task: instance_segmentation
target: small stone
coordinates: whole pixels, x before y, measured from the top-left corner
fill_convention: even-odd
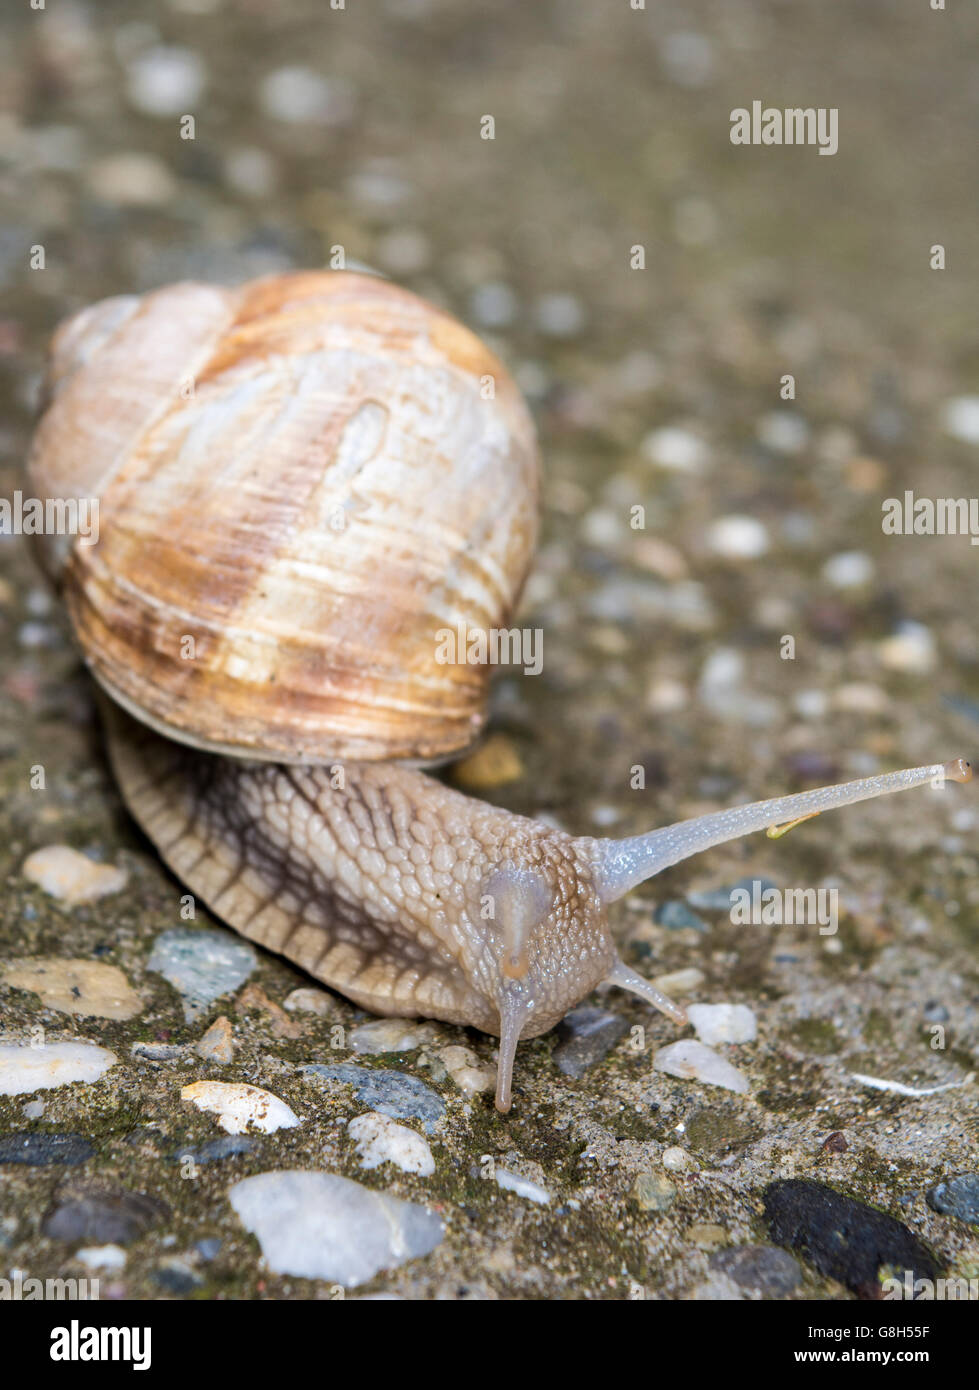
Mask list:
[[[256,1147],[256,1140],[242,1135],[224,1135],[211,1140],[196,1148],[184,1148],[171,1155],[171,1160],[182,1164],[189,1160],[196,1165],[203,1166],[253,1152]]]
[[[563,293],[543,295],[537,302],[535,313],[536,322],[540,331],[548,336],[556,338],[570,338],[581,332],[585,324],[585,312],[580,302],[573,294]]]
[[[219,1254],[222,1244],[220,1237],[206,1237],[196,1242],[195,1248],[202,1259],[208,1262],[212,1261]]]
[[[206,79],[204,64],[197,53],[180,47],[160,45],[139,54],[127,64],[126,81],[127,95],[131,105],[143,112],[156,117],[179,116],[189,113],[202,94]]]
[[[133,1056],[140,1059],[156,1063],[175,1061],[193,1061],[190,1045],[167,1043],[149,1043],[140,1041],[132,1044],[130,1049]]]
[[[150,1277],[157,1286],[165,1292],[177,1295],[187,1295],[202,1285],[202,1279],[184,1260],[172,1259],[150,1271]]]
[[[427,1134],[431,1133],[435,1125],[444,1115],[445,1105],[441,1097],[419,1079],[406,1073],[384,1069],[373,1069],[346,1063],[332,1065],[312,1064],[302,1068],[303,1074],[314,1079],[336,1081],[353,1086],[358,1100],[370,1109],[397,1119],[420,1119]]]
[[[99,1246],[79,1248],[74,1255],[74,1259],[89,1269],[106,1270],[116,1272],[124,1268],[127,1261],[126,1251],[120,1246],[116,1244],[108,1244]]]
[[[223,1014],[211,1025],[195,1045],[195,1050],[201,1058],[220,1064],[230,1064],[234,1057],[234,1049],[232,1029],[229,1019]]]
[[[428,1176],[434,1172],[435,1164],[429,1145],[423,1136],[378,1112],[369,1112],[350,1121],[347,1130],[355,1141],[357,1155],[362,1168],[371,1170],[389,1161],[405,1172]]]
[[[22,1114],[26,1120],[34,1121],[42,1118],[46,1108],[44,1100],[36,1100],[24,1104],[22,1108]]]
[[[656,977],[651,982],[655,988],[671,997],[689,993],[699,988],[704,983],[705,977],[702,971],[694,967],[690,967]]]
[[[646,707],[651,713],[662,714],[674,713],[687,707],[690,702],[689,688],[680,681],[664,677],[655,679],[646,695]]]
[[[772,881],[765,878],[753,879],[745,878],[733,884],[712,889],[691,891],[686,896],[689,903],[703,911],[719,911],[730,912],[736,894],[747,891],[749,895],[754,891],[753,887],[757,882],[758,892],[762,896],[770,890],[778,891],[778,886]]]
[[[81,1135],[26,1132],[16,1132],[0,1137],[0,1164],[20,1164],[32,1167],[54,1165],[76,1166],[85,1162],[96,1153],[93,1145]]]
[[[356,1054],[371,1055],[412,1051],[432,1041],[435,1031],[431,1025],[417,1023],[411,1020],[384,1018],[353,1028],[348,1035],[349,1046]]]
[[[900,624],[895,633],[877,644],[877,653],[880,664],[889,670],[916,675],[927,674],[934,670],[937,663],[937,651],[934,638],[930,630],[920,623],[908,621]]]
[[[748,1093],[749,1084],[745,1076],[718,1054],[699,1042],[685,1038],[660,1049],[655,1053],[653,1061],[654,1069],[679,1078],[701,1081],[740,1093]]]
[[[646,435],[640,447],[642,455],[651,462],[670,471],[695,474],[701,472],[707,461],[707,450],[703,441],[691,431],[678,425],[658,428]]]
[[[12,987],[32,991],[38,995],[45,1007],[72,1015],[122,1020],[131,1018],[143,1011],[143,1004],[120,969],[111,965],[89,960],[49,957],[13,960],[0,967],[5,983]]]
[[[754,1041],[757,1037],[757,1020],[752,1010],[744,1005],[720,1004],[692,1004],[687,1006],[688,1017],[701,1041],[709,1045],[720,1043],[744,1043]]]
[[[188,1022],[192,1021],[216,998],[235,991],[248,977],[257,966],[256,953],[250,945],[233,937],[227,932],[205,928],[175,928],[159,934],[146,969],[159,973],[182,995],[185,1016]]]
[[[968,444],[979,445],[979,396],[963,396],[951,400],[946,403],[943,410],[943,427],[948,434]]]
[[[663,1151],[661,1160],[663,1165],[668,1171],[681,1172],[686,1171],[699,1172],[701,1166],[686,1150],[679,1146],[670,1146]]]
[[[295,1040],[303,1035],[304,1027],[300,1021],[289,1018],[283,1008],[269,997],[261,987],[254,983],[246,986],[241,992],[236,1001],[237,1010],[256,1009],[266,1015],[269,1027],[275,1036]]]
[[[765,1212],[771,1240],[798,1253],[822,1274],[837,1280],[865,1299],[881,1298],[881,1267],[889,1267],[899,1279],[909,1272],[912,1280],[922,1277],[934,1281],[939,1271],[929,1249],[905,1226],[893,1217],[822,1184],[802,1179],[785,1179],[770,1184],[764,1191]]]
[[[524,776],[525,770],[517,751],[509,739],[503,734],[493,734],[473,753],[453,764],[451,771],[451,778],[454,784],[463,789],[474,791],[486,790],[511,783]]]
[[[465,1093],[471,1095],[495,1090],[497,1072],[491,1067],[483,1066],[475,1053],[470,1049],[460,1045],[453,1045],[441,1049],[437,1055],[454,1083]]]
[[[93,1083],[118,1061],[115,1054],[107,1049],[86,1043],[45,1043],[37,1048],[24,1044],[0,1044],[0,1095],[28,1094],[41,1089],[49,1089],[77,1082]]]
[[[41,887],[43,891],[72,907],[96,901],[105,896],[119,892],[127,883],[127,874],[114,866],[100,864],[66,845],[53,845],[36,851],[23,863],[22,872],[27,879]]]
[[[758,558],[766,554],[770,547],[767,530],[763,524],[752,517],[737,515],[730,515],[719,519],[708,527],[704,543],[710,552],[724,558],[737,560]]]
[[[510,286],[502,282],[488,281],[476,287],[470,298],[470,307],[472,316],[482,327],[499,329],[509,327],[516,319],[519,307],[519,302],[516,295]]]
[[[686,1239],[697,1248],[711,1250],[726,1244],[728,1237],[726,1229],[719,1225],[708,1223],[700,1223],[689,1227],[685,1233]]]
[[[290,1107],[270,1092],[248,1084],[202,1080],[181,1088],[181,1099],[191,1101],[198,1109],[216,1114],[220,1125],[228,1133],[234,1135],[242,1134],[250,1126],[264,1133],[272,1133],[282,1128],[293,1128],[301,1122]]]
[[[680,900],[668,900],[657,907],[654,914],[654,922],[673,930],[691,929],[704,934],[709,931],[708,924]]]
[[[279,68],[268,74],[260,83],[259,98],[265,113],[275,119],[288,124],[307,124],[319,126],[331,126],[343,124],[351,118],[354,109],[353,92],[349,84],[343,79],[329,78],[310,68],[298,65]]]
[[[676,1189],[673,1183],[662,1174],[642,1173],[636,1180],[633,1189],[633,1194],[637,1203],[641,1210],[662,1212],[668,1209],[675,1199]]]
[[[563,1073],[577,1079],[602,1060],[616,1044],[629,1030],[629,1023],[620,1015],[593,1006],[580,1006],[567,1014],[558,1026],[557,1033],[560,1042],[552,1054],[554,1062]]]
[[[41,1224],[42,1233],[49,1238],[67,1243],[82,1241],[100,1244],[129,1245],[151,1228],[170,1216],[170,1209],[163,1201],[146,1193],[94,1186],[75,1190],[56,1200],[45,1214]]]
[[[146,208],[162,206],[172,201],[177,191],[177,182],[163,161],[152,155],[134,152],[109,155],[94,162],[87,172],[86,180],[90,193],[101,202],[121,207]]]
[[[923,1015],[926,1020],[930,1022],[945,1023],[949,1021],[950,1017],[948,1009],[939,1001],[931,1000],[926,1002],[923,1008]]]
[[[802,1282],[802,1271],[797,1261],[786,1251],[775,1246],[758,1245],[736,1247],[715,1252],[710,1258],[710,1266],[732,1278],[741,1288],[771,1297],[783,1297],[794,1291]]]
[[[336,1002],[332,996],[322,990],[308,987],[301,987],[292,991],[284,998],[283,1005],[284,1009],[290,1012],[309,1012],[321,1017],[328,1017],[334,1014],[336,1010]]]
[[[512,1192],[525,1199],[541,1205],[549,1205],[551,1200],[550,1194],[540,1185],[500,1167],[495,1167],[495,1181],[500,1188]]]
[[[271,197],[276,192],[277,180],[275,163],[267,152],[257,147],[245,146],[229,151],[224,164],[225,179],[229,186],[237,192],[249,198],[262,199]]]
[[[266,1264],[275,1273],[332,1281],[349,1286],[362,1285],[383,1269],[393,1268],[429,1253],[443,1240],[444,1230],[439,1216],[423,1207],[364,1187],[348,1179],[326,1172],[289,1170],[248,1177],[232,1187],[228,1198],[246,1229],[258,1238]]]
[[[839,552],[827,560],[823,567],[822,573],[825,581],[837,588],[844,589],[865,587],[874,577],[874,564],[870,556],[858,551]]]
[[[784,455],[796,455],[805,449],[809,441],[809,429],[804,419],[794,412],[783,410],[769,412],[759,421],[756,432],[760,443],[769,450]]]
[[[975,1225],[979,1225],[979,1173],[967,1173],[939,1183],[927,1193],[928,1204],[935,1210],[943,1214],[953,1216]]]
[[[839,1131],[835,1131],[830,1134],[822,1143],[820,1147],[822,1151],[830,1153],[842,1153],[848,1151],[848,1144],[843,1133]]]
[[[836,688],[831,694],[831,705],[835,712],[875,715],[885,713],[888,707],[888,700],[886,694],[879,687],[868,682],[848,682]]]

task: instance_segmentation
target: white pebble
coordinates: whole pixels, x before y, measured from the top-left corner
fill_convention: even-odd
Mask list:
[[[751,559],[760,557],[768,552],[770,543],[767,530],[761,522],[752,517],[740,515],[729,515],[718,519],[708,527],[706,535],[706,547],[714,554],[730,559]]]
[[[72,906],[88,903],[120,891],[127,883],[127,874],[114,866],[99,864],[67,845],[52,845],[32,853],[24,863],[22,872],[27,879],[41,887],[46,893]]]
[[[817,689],[806,689],[796,693],[792,699],[792,707],[801,718],[816,720],[824,718],[827,712],[829,702],[825,692]]]
[[[495,1179],[499,1187],[538,1204],[548,1205],[551,1199],[549,1193],[541,1186],[527,1179],[522,1178],[504,1169],[497,1167],[495,1171]]]
[[[126,84],[128,99],[133,106],[147,114],[160,117],[188,114],[203,92],[206,80],[206,74],[203,62],[196,52],[174,46],[160,46],[141,53],[127,64]]]
[[[894,634],[878,643],[877,647],[878,659],[886,669],[909,674],[926,674],[932,671],[937,663],[937,652],[934,638],[930,630],[920,623],[909,621],[901,624]]]
[[[541,332],[551,337],[560,338],[569,338],[580,332],[584,326],[585,320],[584,310],[575,296],[565,293],[559,293],[542,296],[538,301],[536,308],[536,323]]]
[[[0,1095],[28,1094],[41,1089],[49,1089],[76,1082],[93,1083],[119,1060],[112,1051],[92,1044],[73,1042],[55,1042],[36,1047],[26,1044],[0,1044]]]
[[[961,441],[979,446],[979,396],[964,396],[947,401],[943,411],[943,425],[946,432]]]
[[[769,413],[758,422],[757,437],[762,444],[771,451],[786,455],[794,455],[800,453],[808,443],[810,435],[808,426],[801,416],[791,411],[778,410]]]
[[[717,1004],[692,1004],[687,1006],[687,1014],[700,1040],[709,1045],[720,1043],[741,1043],[754,1041],[757,1036],[757,1020],[752,1010],[747,1005]]]
[[[311,69],[301,66],[288,66],[273,71],[262,80],[259,91],[260,102],[266,114],[285,123],[296,124],[337,125],[349,120],[353,112],[353,92],[343,79],[328,79]]]
[[[322,990],[309,987],[301,987],[291,991],[284,999],[283,1006],[289,1012],[309,1012],[322,1017],[329,1016],[334,1012],[335,1002],[331,996]]]
[[[875,569],[872,559],[863,552],[855,551],[839,552],[827,560],[823,567],[823,578],[830,584],[840,589],[857,588],[868,584],[873,577]]]
[[[679,1078],[699,1081],[741,1093],[746,1093],[749,1088],[747,1078],[717,1053],[702,1043],[691,1039],[682,1039],[657,1051],[653,1060],[654,1069]]]
[[[434,1160],[429,1146],[424,1137],[408,1127],[400,1124],[388,1116],[375,1112],[369,1112],[349,1121],[348,1130],[355,1143],[360,1166],[367,1170],[376,1168],[386,1162],[391,1162],[405,1172],[428,1176],[434,1172]]]
[[[470,1049],[460,1045],[451,1045],[440,1050],[437,1055],[455,1084],[465,1093],[470,1095],[495,1090],[496,1074],[493,1068],[483,1066],[474,1052]]]
[[[247,197],[259,199],[271,196],[275,191],[277,183],[276,167],[270,155],[258,147],[239,147],[228,154],[225,160],[224,172],[227,183],[237,192]]]
[[[108,155],[92,164],[87,175],[88,189],[99,201],[123,207],[150,207],[163,205],[175,197],[176,183],[167,166],[155,156],[133,152]]]
[[[669,1171],[675,1172],[688,1171],[699,1171],[700,1164],[683,1148],[679,1146],[670,1146],[663,1151],[661,1163]]]
[[[652,981],[653,987],[670,996],[686,993],[698,988],[703,984],[705,977],[702,971],[694,966],[683,969],[656,977]]]
[[[300,1120],[288,1105],[268,1091],[248,1084],[201,1080],[181,1088],[181,1099],[190,1101],[200,1110],[217,1114],[219,1126],[230,1134],[243,1134],[250,1125],[264,1133],[272,1133],[282,1128],[291,1128],[300,1124]]]
[[[74,1259],[87,1268],[118,1271],[125,1267],[127,1260],[126,1251],[120,1246],[113,1244],[108,1244],[103,1246],[82,1248],[75,1251]]]
[[[360,1025],[349,1032],[348,1039],[349,1046],[355,1053],[368,1055],[412,1051],[431,1041],[435,1032],[430,1024],[422,1024],[409,1020],[386,1018]]]
[[[707,451],[704,442],[689,430],[679,426],[666,426],[652,431],[645,436],[640,447],[642,455],[651,462],[663,468],[676,472],[699,473],[707,463]]]

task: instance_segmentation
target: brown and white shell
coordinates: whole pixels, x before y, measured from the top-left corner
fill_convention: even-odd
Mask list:
[[[28,462],[32,487],[40,498],[99,498],[98,543],[46,536],[45,563],[59,578],[78,640],[94,676],[120,705],[170,737],[215,751],[288,762],[324,762],[332,758],[436,760],[470,744],[482,728],[488,667],[439,661],[439,632],[506,627],[531,562],[537,530],[538,456],[532,422],[512,378],[482,343],[449,315],[379,277],[347,272],[302,272],[274,276],[231,290],[185,282],[138,297],[109,298],[66,321],[54,339],[45,408]]]

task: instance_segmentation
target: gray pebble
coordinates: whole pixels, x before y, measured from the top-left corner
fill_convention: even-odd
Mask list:
[[[684,902],[677,900],[669,900],[659,905],[654,914],[654,921],[672,930],[691,928],[699,932],[705,932],[709,930],[707,923],[687,906]],[[725,906],[729,906],[729,902],[725,901]]]
[[[951,1215],[975,1225],[979,1225],[979,1173],[966,1173],[942,1182],[930,1190],[927,1195],[928,1204],[935,1210],[946,1215]]]
[[[45,1214],[41,1225],[42,1233],[49,1238],[67,1243],[128,1245],[171,1214],[164,1202],[146,1193],[114,1189],[92,1189],[76,1191],[56,1201]]]
[[[95,1153],[92,1143],[79,1134],[55,1134],[24,1132],[16,1132],[0,1138],[0,1164],[19,1164],[29,1166],[44,1166],[54,1164],[74,1166],[84,1163]]]
[[[247,979],[257,965],[256,953],[250,945],[235,938],[226,932],[205,928],[196,929],[176,928],[157,936],[147,969],[161,974],[182,995],[186,1020],[192,1021],[216,998],[234,991]]]
[[[337,1081],[354,1086],[358,1100],[370,1109],[396,1119],[417,1119],[422,1121],[426,1132],[430,1134],[445,1112],[445,1103],[439,1095],[419,1079],[406,1073],[384,1069],[373,1069],[352,1064],[338,1064],[334,1065],[312,1064],[302,1068],[303,1074],[319,1079]]]
[[[565,1074],[578,1079],[590,1068],[602,1060],[615,1045],[629,1030],[629,1023],[619,1015],[596,1007],[583,1006],[570,1011],[558,1026],[559,1045],[553,1051],[553,1059],[560,1070]]]
[[[710,1257],[710,1266],[731,1278],[742,1288],[775,1297],[785,1296],[799,1286],[802,1276],[800,1265],[787,1251],[767,1245],[737,1247],[718,1251]]]

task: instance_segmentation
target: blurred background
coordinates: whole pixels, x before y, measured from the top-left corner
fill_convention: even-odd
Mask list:
[[[714,806],[904,765],[972,754],[979,734],[978,550],[964,537],[882,535],[882,504],[888,497],[973,497],[979,490],[979,364],[975,134],[979,102],[979,10],[953,0],[857,0],[829,5],[789,0],[534,0],[351,0],[340,10],[323,0],[48,0],[45,10],[9,6],[4,22],[0,359],[0,497],[19,487],[50,332],[61,317],[96,299],[191,277],[229,283],[293,267],[369,266],[448,308],[489,341],[516,374],[539,423],[545,470],[543,540],[519,621],[544,630],[543,674],[504,674],[495,685],[494,750],[456,780],[519,810],[550,815],[575,833],[627,833]],[[845,885],[845,969],[875,968],[892,945],[890,1015],[912,1005],[917,975],[948,965],[941,997],[965,1028],[961,1066],[975,1064],[979,1019],[968,997],[979,933],[975,795],[906,799],[816,822],[780,841],[731,846],[656,883],[645,902],[752,871],[781,881]],[[109,789],[86,681],[23,538],[0,538],[0,875],[13,872],[26,850],[55,837],[103,847],[137,843]],[[783,969],[765,944],[715,933],[701,963],[718,989],[797,989],[803,1015],[838,965],[812,940]],[[764,105],[839,108],[839,150],[731,145],[732,109]],[[673,922],[647,923],[634,951],[684,966],[705,941],[703,925],[680,904]],[[38,745],[59,773],[41,807],[25,786]],[[876,1067],[894,1066],[912,1032],[888,1041]],[[821,1049],[799,1032],[799,1057]]]

